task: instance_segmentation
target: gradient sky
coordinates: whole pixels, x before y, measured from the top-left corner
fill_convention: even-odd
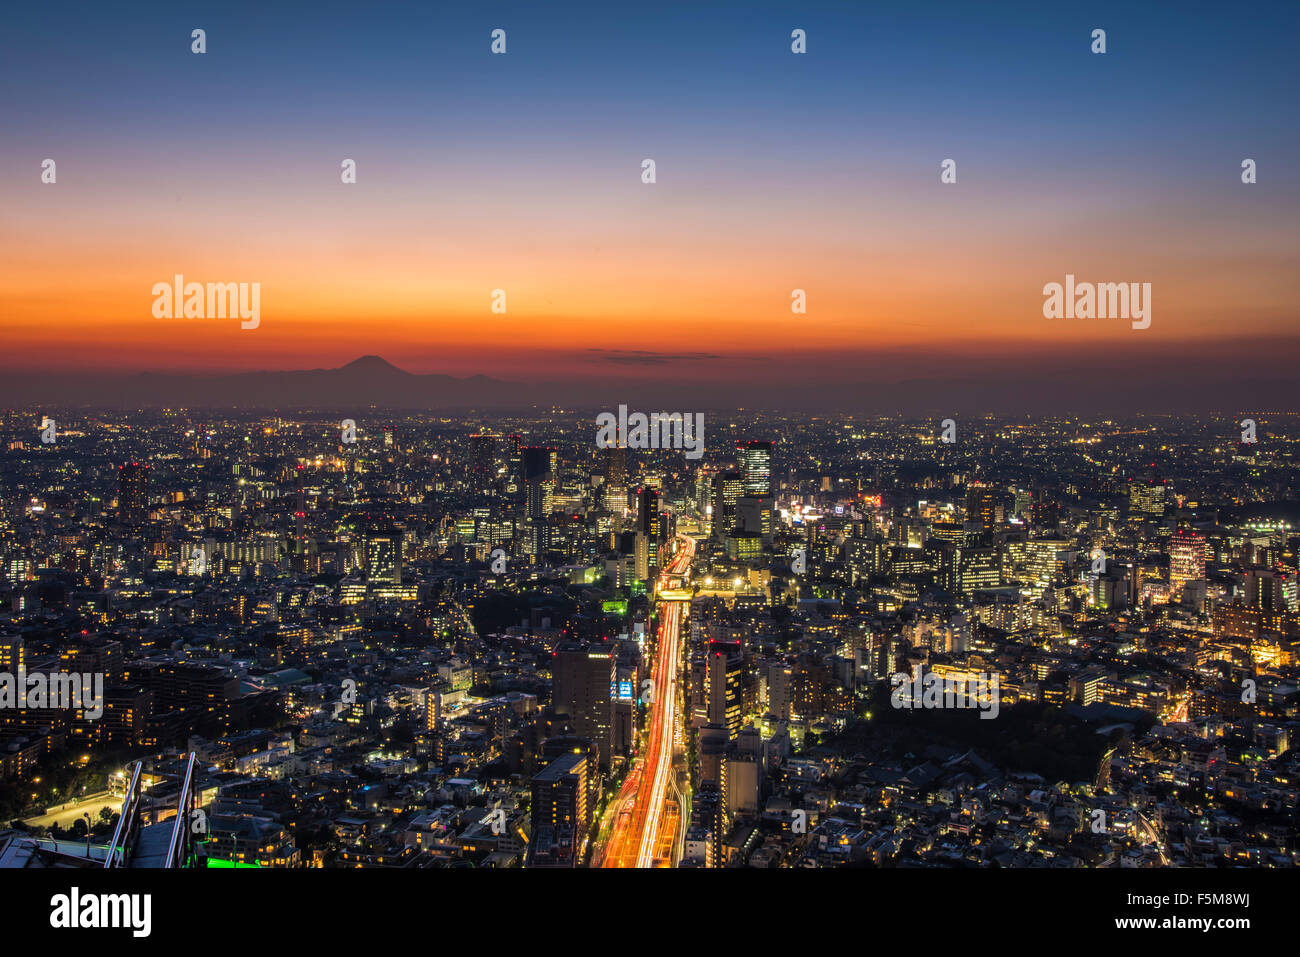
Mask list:
[[[1227,356],[1249,377],[1252,354],[1293,368],[1300,355],[1300,125],[1300,7],[1293,3],[811,4],[280,4],[23,5],[8,12],[0,49],[0,263],[0,367],[14,369],[227,370],[326,367],[376,353],[411,371],[506,376],[694,376],[813,375],[828,360],[913,357],[913,374],[935,355],[1045,362],[1082,355]],[[1081,280],[1152,282],[1153,326],[1134,332],[1125,321],[1043,319],[1041,288],[1069,272]],[[189,280],[261,282],[261,328],[242,332],[237,321],[153,319],[151,286],[179,272]],[[508,30],[508,55],[489,53],[492,28]],[[1259,162],[1259,184],[1240,184],[1243,157]],[[58,185],[40,184],[42,158],[57,159]],[[1108,54],[1089,53],[1092,28],[1107,29]],[[790,291],[807,290],[808,315],[790,314]],[[808,31],[808,54],[790,54],[792,28]],[[940,162],[957,160],[958,184],[940,185]],[[339,183],[343,158],[358,161],[357,185]],[[189,53],[192,28],[207,30],[207,54]],[[657,160],[658,184],[640,183],[642,158]],[[508,292],[506,316],[489,312],[493,288]]]

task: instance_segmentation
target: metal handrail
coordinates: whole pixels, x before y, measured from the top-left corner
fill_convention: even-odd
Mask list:
[[[191,751],[182,787],[178,800],[177,814],[163,867],[168,868],[183,866],[183,851],[190,832],[190,817],[193,809],[194,797],[192,790],[195,766],[197,761],[197,754]]]
[[[120,847],[124,859],[130,834],[139,819],[135,809],[139,802],[139,780],[142,769],[142,762],[136,762],[131,779],[104,863],[105,869],[119,866],[117,851]]]

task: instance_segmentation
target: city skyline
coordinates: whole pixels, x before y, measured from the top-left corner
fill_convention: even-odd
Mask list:
[[[1300,3],[1276,0],[1241,8],[1213,0],[940,0],[920,5],[821,0],[311,3],[51,0],[6,11],[0,31],[0,311],[0,875],[19,935],[53,934],[52,949],[95,939],[382,948],[389,930],[414,926],[437,949],[538,942],[568,917],[575,948],[675,935],[742,948],[746,929],[834,937],[846,914],[869,945],[892,912],[1006,928],[1022,946],[1146,930],[1285,933],[1300,835]],[[636,891],[654,870],[702,870],[714,898],[671,908]],[[521,870],[525,899],[491,893],[496,870]]]
[[[0,867],[124,868],[1044,868],[1294,867],[1295,733],[1300,702],[1299,419],[1290,413],[1226,424],[1221,416],[979,417],[969,421],[735,410],[695,422],[701,446],[636,439],[631,412],[626,446],[602,444],[610,413],[574,410],[456,413],[389,410],[342,420],[322,411],[99,409],[52,418],[37,437],[23,413],[0,412],[0,817]],[[45,694],[79,676],[82,698]],[[197,813],[204,828],[176,830]]]

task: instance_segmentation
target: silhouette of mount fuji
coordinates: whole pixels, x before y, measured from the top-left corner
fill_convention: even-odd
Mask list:
[[[969,367],[950,359],[881,355],[859,365],[815,361],[779,370],[758,363],[746,382],[713,377],[712,362],[663,362],[652,355],[654,375],[629,376],[622,365],[593,363],[591,376],[556,375],[546,380],[520,382],[488,377],[409,373],[376,354],[363,356],[338,368],[230,373],[0,372],[0,409],[96,408],[121,410],[155,408],[357,411],[371,406],[403,411],[463,409],[521,410],[544,404],[610,410],[622,403],[643,410],[763,408],[785,411],[803,409],[945,415],[960,411],[981,413],[1070,412],[1222,412],[1226,409],[1295,409],[1295,344],[1281,342],[1269,350],[1250,346],[1251,365],[1222,346],[1215,355],[1179,355],[1175,349],[1144,355],[1059,353],[1030,362],[1014,356]],[[1101,382],[1105,389],[1063,388],[1061,384]]]
[[[118,408],[176,406],[198,408],[354,408],[374,405],[397,409],[496,406],[526,404],[534,389],[480,375],[462,378],[441,374],[413,374],[376,355],[365,355],[339,368],[289,371],[262,371],[211,375],[176,373],[11,374],[0,379],[0,404],[11,406],[52,405]]]

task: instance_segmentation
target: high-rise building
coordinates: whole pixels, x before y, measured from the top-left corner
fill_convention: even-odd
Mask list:
[[[1044,538],[1027,541],[1025,548],[1025,567],[1024,571],[1025,583],[1030,594],[1035,598],[1039,597],[1053,584],[1063,571],[1068,553],[1069,545],[1068,540],[1057,538]]]
[[[119,493],[118,500],[120,521],[125,525],[136,527],[144,524],[148,516],[148,488],[150,467],[144,463],[132,462],[119,466]]]
[[[608,769],[613,751],[613,700],[617,682],[616,657],[612,646],[595,645],[586,647],[568,643],[557,649],[552,660],[552,706],[557,715],[567,717],[578,735],[591,741],[598,749],[600,767]]]
[[[591,809],[588,801],[587,756],[579,749],[556,757],[531,780],[531,837],[528,853],[528,865],[532,867],[575,867],[580,863],[586,834],[590,826]]]
[[[769,441],[751,441],[737,444],[739,461],[743,478],[743,491],[746,496],[768,496],[772,494],[772,465],[773,443]]]
[[[726,728],[728,740],[733,740],[740,731],[743,714],[743,650],[738,642],[710,641],[707,650],[708,722]]]
[[[637,490],[636,559],[637,577],[647,582],[655,573],[658,567],[658,554],[661,536],[662,520],[659,508],[659,494],[654,488],[644,487]]]
[[[1166,499],[1166,485],[1161,481],[1153,479],[1133,481],[1129,487],[1130,509],[1134,512],[1153,515],[1162,515],[1165,509]]]
[[[501,436],[491,431],[470,435],[470,472],[476,481],[487,481],[495,476],[498,468],[497,461],[501,445]]]
[[[745,532],[760,536],[763,544],[771,544],[774,528],[774,500],[769,496],[757,496],[747,495],[736,499],[736,525]]]
[[[625,447],[617,446],[607,448],[601,452],[603,459],[604,490],[603,501],[604,508],[618,515],[622,515],[627,505],[627,451]]]
[[[1170,587],[1175,592],[1179,592],[1186,582],[1205,579],[1206,564],[1205,549],[1206,542],[1205,537],[1193,530],[1179,529],[1171,539],[1170,550]]]
[[[402,584],[402,544],[403,536],[400,530],[386,529],[371,532],[366,541],[366,569],[368,579],[372,582]]]
[[[736,520],[736,503],[743,493],[743,481],[740,473],[735,471],[720,472],[715,478],[711,523],[711,533],[713,538],[720,539],[734,528]]]
[[[607,447],[603,452],[604,460],[604,473],[607,484],[614,486],[625,486],[627,477],[627,449],[622,446]]]
[[[535,521],[544,519],[549,516],[553,508],[558,466],[558,455],[555,449],[543,447],[527,447],[522,450],[522,464],[525,489],[525,517]]]
[[[965,546],[958,548],[958,573],[959,577],[956,590],[967,597],[978,589],[995,589],[1001,585],[1001,557],[998,549],[993,546],[970,547]]]
[[[707,514],[711,505],[714,473],[709,467],[701,467],[696,470],[695,476],[694,503],[695,508],[703,515]]]
[[[522,435],[516,433],[509,435],[506,439],[506,452],[509,476],[516,481],[522,478],[522,457],[523,439]]]
[[[792,669],[783,661],[774,661],[767,664],[766,673],[767,712],[781,720],[789,720],[791,711],[791,683]]]
[[[968,487],[966,507],[966,523],[979,526],[982,531],[992,531],[1000,522],[1002,509],[998,501],[998,491],[996,487],[981,483],[973,483]]]
[[[1246,570],[1244,577],[1245,603],[1247,607],[1272,612],[1290,612],[1296,610],[1296,591],[1293,577],[1284,571],[1255,566]]]

